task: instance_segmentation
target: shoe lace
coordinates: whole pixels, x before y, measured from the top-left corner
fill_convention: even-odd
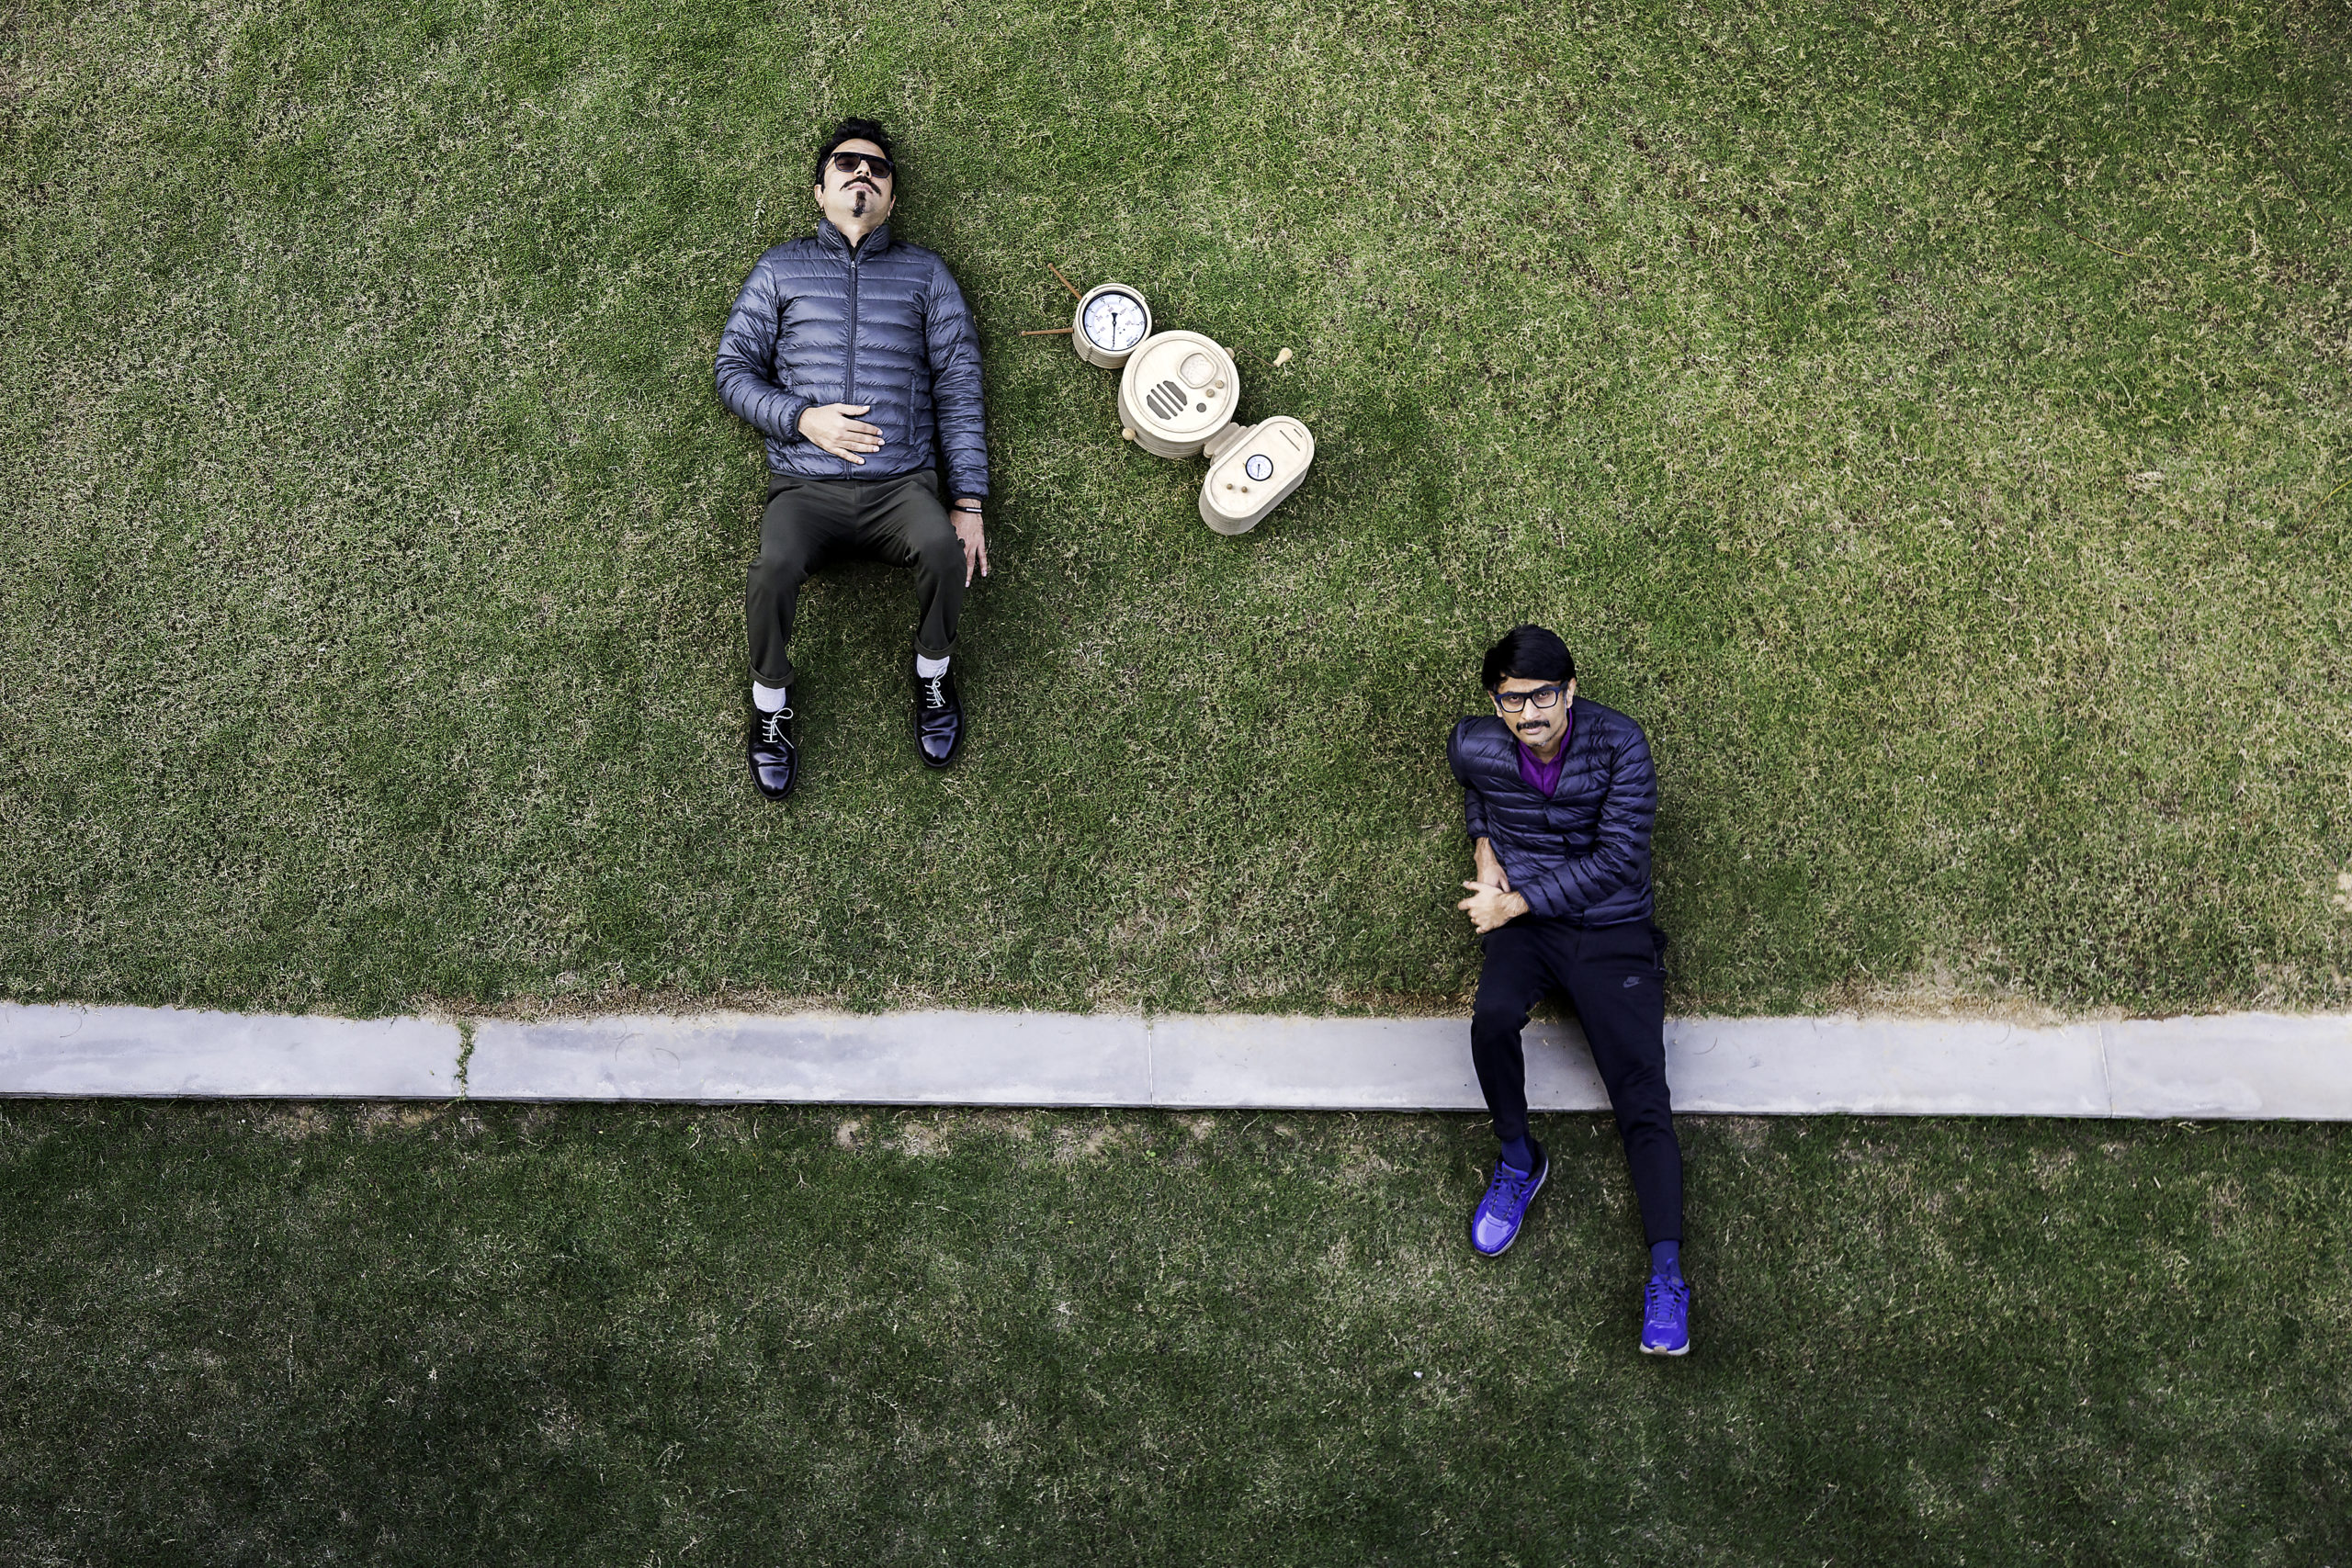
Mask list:
[[[770,744],[781,743],[786,739],[784,726],[795,716],[793,710],[787,706],[763,715],[763,740]]]
[[[1662,1325],[1681,1309],[1687,1307],[1690,1292],[1688,1282],[1679,1276],[1669,1277],[1654,1274],[1645,1290],[1645,1316],[1651,1325]]]
[[[1519,1173],[1498,1162],[1487,1195],[1490,1202],[1499,1204],[1512,1204],[1519,1201],[1521,1193],[1532,1182],[1532,1173]]]
[[[944,689],[944,676],[921,677],[926,690],[925,700],[927,707],[933,709],[943,708],[946,705]]]

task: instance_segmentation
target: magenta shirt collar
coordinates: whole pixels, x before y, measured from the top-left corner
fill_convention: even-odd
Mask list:
[[[1548,799],[1555,788],[1564,767],[1573,738],[1574,714],[1572,705],[1568,712],[1561,745],[1549,764],[1540,761],[1533,751],[1522,742],[1517,742],[1521,778],[1532,789]]]

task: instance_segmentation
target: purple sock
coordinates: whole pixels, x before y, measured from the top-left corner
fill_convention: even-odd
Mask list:
[[[1678,1280],[1680,1276],[1679,1258],[1679,1240],[1667,1240],[1654,1243],[1650,1249],[1655,1274]]]
[[[1518,1137],[1502,1142],[1500,1151],[1502,1161],[1516,1170],[1523,1172],[1533,1172],[1535,1158],[1531,1141],[1524,1133]]]

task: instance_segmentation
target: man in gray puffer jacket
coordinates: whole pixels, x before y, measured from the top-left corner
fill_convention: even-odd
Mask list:
[[[815,197],[823,215],[814,235],[771,248],[753,266],[723,329],[715,368],[718,393],[728,408],[763,434],[770,474],[758,556],[748,571],[747,613],[753,706],[747,753],[755,786],[771,801],[788,795],[799,773],[788,646],[799,589],[808,575],[835,558],[867,556],[914,570],[919,618],[914,637],[915,741],[926,766],[946,767],[964,739],[964,713],[950,669],[962,603],[975,573],[988,574],[982,504],[989,491],[978,333],[970,312],[947,266],[933,252],[895,240],[888,225],[899,183],[887,132],[872,120],[844,119],[817,153]],[[943,506],[938,468],[944,463],[953,513]]]
[[[1463,786],[1477,876],[1459,904],[1481,935],[1485,956],[1472,1018],[1472,1057],[1501,1146],[1491,1183],[1471,1216],[1471,1241],[1482,1256],[1499,1257],[1515,1240],[1529,1205],[1548,1177],[1548,1156],[1529,1134],[1521,1033],[1533,1005],[1550,991],[1565,992],[1573,1003],[1615,1112],[1652,1256],[1653,1272],[1644,1295],[1643,1350],[1675,1356],[1688,1351],[1689,1288],[1681,1274],[1682,1168],[1665,1072],[1663,935],[1652,921],[1651,838],[1657,801],[1656,773],[1641,728],[1620,712],[1576,696],[1575,662],[1560,637],[1542,626],[1521,626],[1487,651],[1481,674],[1497,711],[1458,723],[1449,744],[1449,766]]]

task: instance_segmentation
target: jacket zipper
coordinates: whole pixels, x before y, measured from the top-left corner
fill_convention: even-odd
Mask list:
[[[845,380],[842,402],[855,404],[855,345],[858,319],[858,256],[854,247],[849,255],[849,286],[847,342],[845,345]]]

